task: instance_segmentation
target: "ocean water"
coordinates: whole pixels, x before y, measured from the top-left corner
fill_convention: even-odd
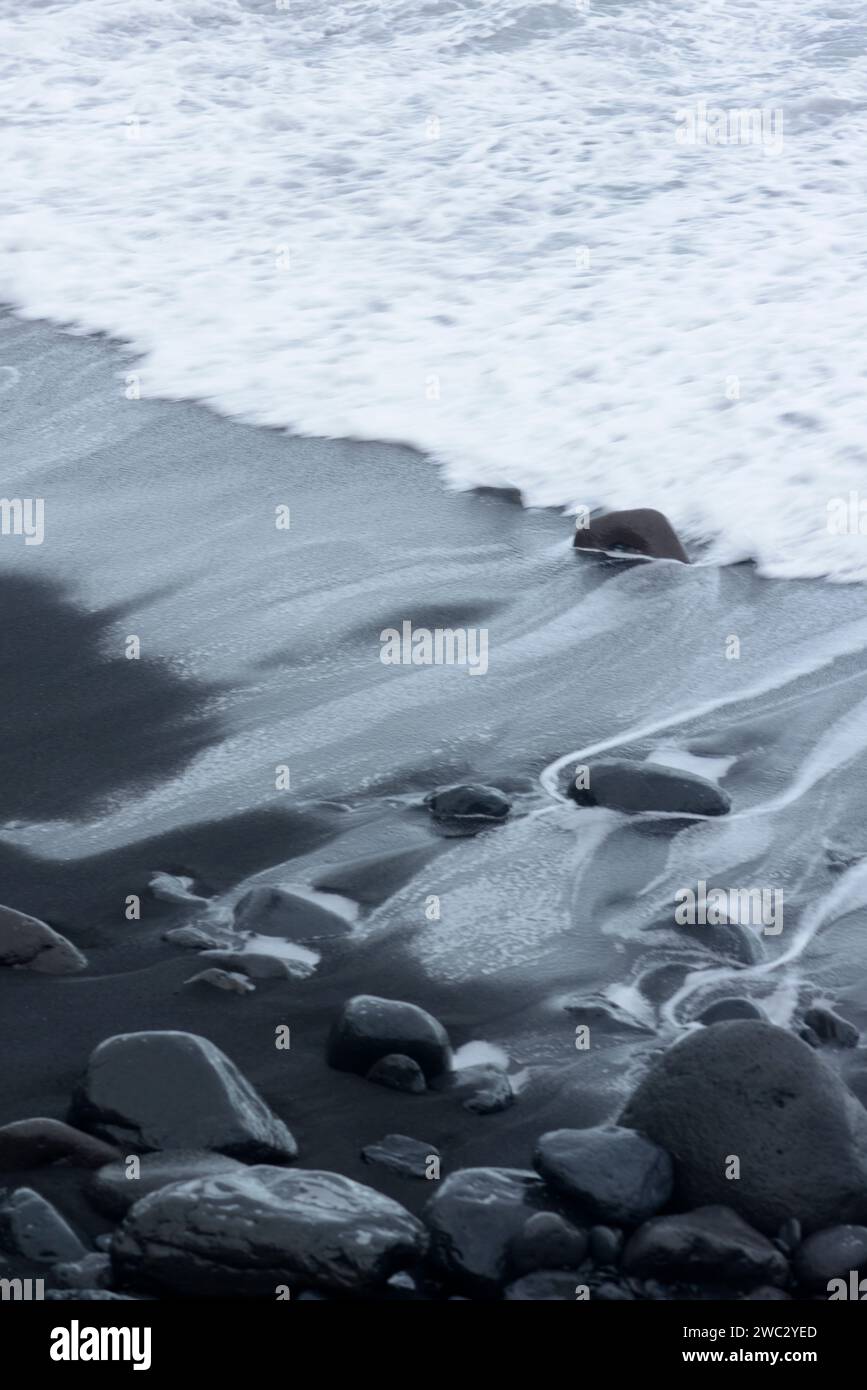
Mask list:
[[[144,397],[199,400],[228,416],[308,434],[407,443],[429,453],[450,485],[518,484],[530,506],[659,506],[711,564],[754,558],[763,576],[867,579],[867,537],[859,532],[861,492],[867,501],[867,201],[861,164],[867,135],[867,11],[862,0],[258,0],[58,0],[0,0],[0,160],[0,296],[26,316],[123,339],[139,354],[128,385]],[[6,362],[0,386],[14,384],[15,362]]]

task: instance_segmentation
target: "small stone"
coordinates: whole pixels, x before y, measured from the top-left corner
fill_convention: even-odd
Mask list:
[[[632,1131],[614,1126],[604,1126],[583,1130],[560,1130],[547,1133],[539,1138],[533,1164],[554,1192],[572,1202],[591,1219],[622,1225],[636,1225],[657,1212],[669,1201],[673,1190],[673,1166],[669,1153]]]
[[[0,1203],[0,1249],[38,1263],[53,1264],[64,1261],[76,1261],[87,1253],[85,1247],[65,1219],[50,1202],[31,1189],[22,1187],[4,1195]]]
[[[788,1256],[792,1255],[801,1243],[802,1237],[801,1223],[795,1218],[790,1218],[781,1225],[776,1238],[776,1243],[783,1253]]]
[[[673,527],[662,512],[650,507],[613,511],[582,519],[582,525],[576,525],[573,546],[578,549],[610,552],[618,550],[651,558],[666,558],[689,564],[689,559]]]
[[[567,790],[570,797],[580,805],[599,805],[626,813],[653,812],[679,812],[692,815],[719,816],[729,813],[732,804],[728,794],[712,782],[696,774],[659,764],[614,759],[590,763],[582,780],[588,784],[576,786],[574,778],[570,778]],[[579,764],[579,770],[584,774],[584,767]]]
[[[229,938],[228,934],[221,934],[214,930],[208,930],[199,926],[188,925],[182,927],[170,929],[163,934],[163,939],[175,945],[191,949],[202,950],[212,947],[218,947],[224,945]]]
[[[117,1148],[60,1121],[46,1117],[34,1117],[13,1122],[0,1127],[0,1172],[28,1169],[63,1161],[72,1166],[97,1168],[118,1155]]]
[[[707,1206],[687,1213],[657,1217],[643,1224],[627,1242],[623,1262],[626,1272],[640,1276],[669,1278],[679,1275],[686,1279],[713,1280],[744,1286],[760,1283],[780,1284],[785,1282],[788,1272],[788,1262],[768,1239],[750,1227],[735,1211],[723,1206]]]
[[[431,1144],[401,1135],[388,1135],[378,1143],[364,1147],[361,1151],[363,1162],[378,1165],[403,1176],[426,1179],[431,1168],[431,1159],[438,1160],[434,1166],[438,1177],[438,1162],[440,1158],[438,1150]]]
[[[427,1088],[424,1072],[414,1059],[401,1054],[392,1053],[383,1057],[373,1065],[366,1075],[368,1080],[395,1090],[415,1094],[423,1093]]]
[[[39,973],[58,975],[73,973],[85,968],[87,964],[86,958],[71,942],[42,921],[6,906],[0,906],[0,966],[20,966]]]
[[[482,828],[486,824],[503,822],[509,815],[511,808],[511,801],[499,789],[477,784],[466,784],[437,789],[425,796],[425,803],[435,820],[468,829]]]
[[[804,1024],[818,1037],[821,1042],[844,1048],[857,1048],[860,1038],[859,1030],[851,1023],[826,1006],[816,1005],[807,1010],[804,1015]]]
[[[244,975],[234,971],[229,971],[219,968],[209,968],[197,974],[185,981],[185,985],[191,985],[199,983],[228,992],[232,992],[243,995],[255,991],[255,985]]]
[[[554,1212],[537,1212],[527,1218],[522,1228],[512,1238],[509,1244],[509,1254],[513,1272],[519,1276],[545,1270],[574,1269],[581,1265],[587,1253],[587,1235]]]
[[[412,1057],[422,1069],[428,1081],[450,1068],[451,1050],[448,1035],[441,1023],[424,1010],[414,1004],[359,994],[347,1001],[332,1027],[327,1044],[327,1058],[329,1065],[337,1069],[366,1075],[375,1062],[390,1054],[398,1053]]]

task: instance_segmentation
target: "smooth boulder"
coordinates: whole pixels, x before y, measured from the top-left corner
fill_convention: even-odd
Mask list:
[[[426,1092],[427,1086],[424,1073],[418,1063],[412,1058],[404,1055],[392,1053],[380,1058],[367,1073],[367,1080],[395,1090],[410,1094],[420,1094]]]
[[[579,765],[582,783],[586,780],[587,785],[576,786],[576,777],[571,778],[567,790],[572,800],[583,806],[600,806],[626,813],[665,812],[704,816],[720,816],[728,813],[731,807],[730,796],[714,783],[696,774],[658,764],[617,759],[589,763],[585,777],[583,765]]]
[[[534,1173],[523,1170],[487,1167],[464,1169],[450,1175],[442,1182],[423,1210],[423,1219],[431,1235],[431,1256],[434,1266],[446,1280],[460,1291],[483,1297],[495,1297],[511,1275],[510,1242],[523,1232],[528,1217],[545,1206],[547,1194],[542,1180]]]
[[[359,994],[348,1000],[332,1026],[327,1043],[327,1062],[336,1069],[366,1075],[377,1061],[392,1053],[410,1057],[420,1066],[428,1082],[451,1067],[451,1048],[447,1032],[440,1022],[416,1004]]]
[[[117,1035],[99,1044],[90,1056],[84,1078],[74,1094],[70,1120],[102,1138],[125,1145],[136,1151],[171,1149],[213,1150],[249,1161],[285,1162],[297,1157],[297,1146],[288,1129],[271,1111],[235,1065],[219,1048],[203,1037],[185,1032],[156,1031]]]
[[[627,1243],[623,1257],[624,1270],[629,1274],[666,1280],[678,1279],[717,1281],[741,1287],[763,1284],[783,1284],[788,1276],[788,1262],[775,1246],[728,1207],[712,1205],[685,1213],[654,1218],[640,1227]]]
[[[421,1223],[393,1200],[349,1178],[330,1172],[257,1166],[243,1172],[177,1183],[153,1193],[134,1205],[112,1241],[111,1253],[117,1286],[190,1297],[275,1297],[278,1286],[288,1286],[291,1298],[304,1289],[358,1293],[377,1292],[393,1274],[417,1262],[424,1254],[427,1239]]]
[[[783,1029],[755,1019],[723,1023],[691,1032],[654,1062],[626,1106],[619,1124],[636,1129],[667,1150],[674,1158],[676,1195],[683,1206],[721,1204],[733,1207],[760,1230],[773,1235],[788,1218],[798,1218],[807,1232],[838,1223],[867,1219],[867,1113],[825,1061],[806,1044]],[[739,1178],[729,1179],[732,1157],[739,1159]]]
[[[74,973],[85,968],[87,964],[85,956],[66,938],[42,921],[12,908],[0,905],[0,966],[23,967],[38,973],[57,975]]]
[[[672,1159],[666,1151],[634,1131],[613,1126],[579,1129],[563,1129],[542,1134],[534,1155],[534,1166],[554,1192],[566,1199],[591,1221],[618,1225],[636,1225],[659,1212],[671,1198],[674,1182]]]
[[[653,558],[666,558],[689,564],[689,558],[673,527],[664,514],[655,509],[642,508],[615,511],[588,518],[585,525],[576,526],[573,547],[580,549],[602,551],[623,551]]]

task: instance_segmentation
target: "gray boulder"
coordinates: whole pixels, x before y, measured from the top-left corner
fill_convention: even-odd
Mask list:
[[[177,1183],[151,1194],[133,1206],[112,1242],[112,1259],[117,1286],[183,1296],[210,1297],[275,1297],[277,1286],[288,1285],[291,1296],[304,1289],[358,1293],[375,1292],[396,1272],[415,1263],[425,1253],[426,1239],[422,1224],[396,1202],[351,1179],[329,1172],[257,1166],[243,1172]]]
[[[465,1292],[483,1297],[494,1297],[508,1280],[511,1272],[510,1248],[512,1240],[523,1232],[528,1217],[545,1206],[546,1192],[542,1180],[530,1171],[502,1168],[472,1168],[458,1171],[447,1177],[427,1203],[422,1216],[431,1234],[431,1253],[434,1265],[449,1281]]]
[[[0,1171],[11,1171],[47,1165],[62,1160],[72,1166],[95,1168],[107,1163],[118,1154],[118,1150],[113,1146],[55,1119],[47,1117],[33,1117],[0,1126]]]
[[[259,885],[249,890],[237,903],[234,912],[234,927],[236,931],[248,931],[261,935],[271,935],[298,942],[309,942],[347,935],[351,927],[344,917],[300,893],[274,886]]]
[[[848,1278],[851,1271],[861,1272],[867,1265],[867,1227],[855,1225],[838,1225],[815,1233],[807,1237],[798,1250],[794,1262],[795,1272],[799,1282],[810,1289],[823,1290],[832,1278]]]
[[[674,1158],[676,1193],[682,1205],[692,1207],[711,1203],[732,1206],[759,1229],[773,1235],[788,1218],[798,1218],[807,1232],[824,1226],[867,1218],[867,1113],[818,1053],[788,1032],[763,1021],[742,1020],[695,1030],[655,1061],[624,1110],[619,1123],[635,1129],[665,1148]],[[733,1157],[739,1160],[739,1178],[727,1177]]]
[[[555,1192],[579,1208],[592,1221],[619,1225],[636,1225],[661,1210],[671,1198],[674,1182],[672,1160],[666,1151],[634,1131],[613,1126],[604,1126],[582,1130],[564,1129],[546,1133],[538,1140],[533,1165]]]
[[[89,1059],[85,1076],[74,1094],[70,1119],[89,1131],[137,1152],[158,1149],[210,1149],[250,1161],[289,1161],[297,1156],[297,1145],[287,1128],[270,1110],[232,1061],[206,1038],[184,1032],[156,1031],[113,1036],[97,1046]]]
[[[669,1280],[680,1277],[688,1280],[721,1282],[741,1287],[763,1284],[783,1284],[788,1276],[787,1260],[770,1241],[753,1229],[735,1212],[724,1206],[706,1206],[690,1212],[654,1218],[640,1227],[627,1243],[623,1258],[624,1270],[631,1275]]]
[[[379,1166],[402,1176],[426,1179],[430,1158],[440,1158],[438,1149],[429,1143],[402,1135],[387,1135],[378,1143],[366,1146],[362,1150],[362,1159],[365,1163]]]

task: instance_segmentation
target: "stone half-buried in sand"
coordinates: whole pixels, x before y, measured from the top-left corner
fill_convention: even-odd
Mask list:
[[[66,938],[42,921],[12,908],[0,905],[0,966],[12,966],[23,967],[39,973],[56,975],[74,973],[86,967],[87,961],[81,952]]]
[[[867,1218],[867,1111],[817,1053],[789,1032],[757,1019],[722,1023],[690,1033],[653,1064],[623,1111],[619,1124],[634,1128],[670,1152],[675,1164],[675,1200],[682,1206],[722,1205],[732,1207],[758,1229],[773,1235],[788,1218],[797,1218],[807,1232],[844,1221],[859,1222]]]
[[[616,511],[592,517],[582,514],[577,518],[573,546],[578,549],[601,551],[622,551],[651,558],[669,559],[688,564],[689,558],[670,522],[661,512],[648,508]]]

